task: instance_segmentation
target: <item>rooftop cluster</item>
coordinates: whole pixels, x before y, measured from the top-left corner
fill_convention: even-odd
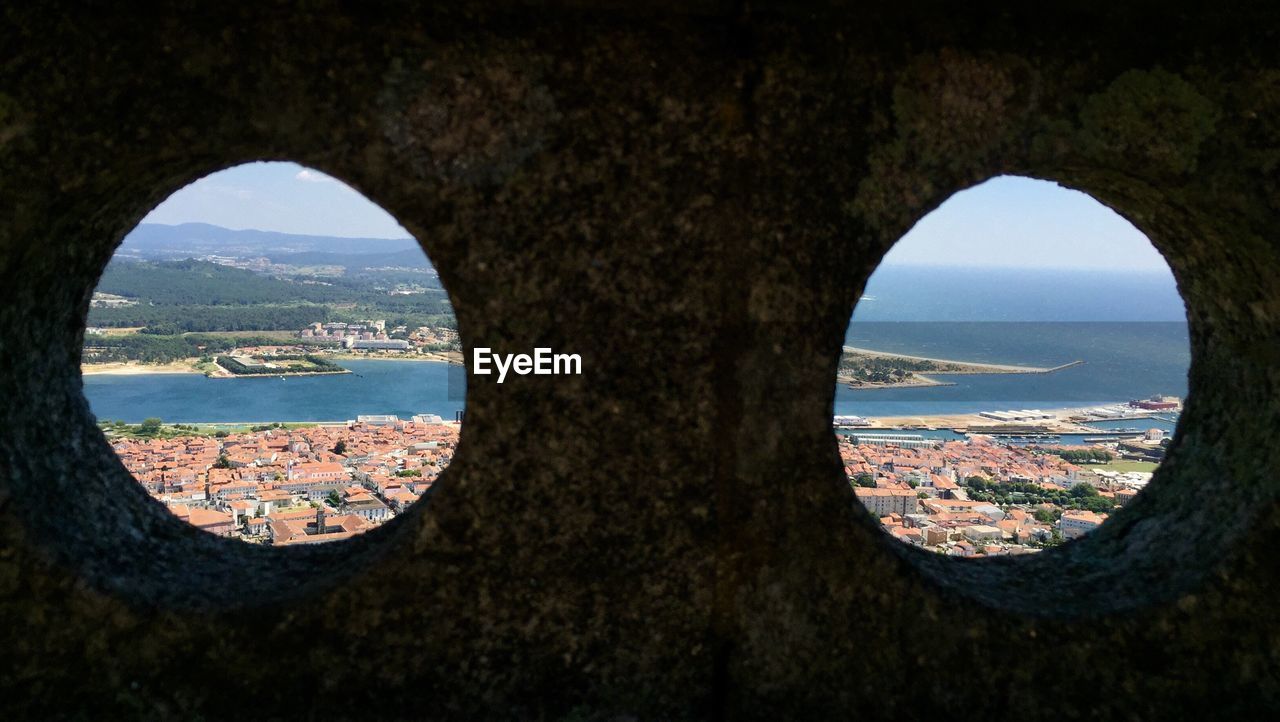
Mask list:
[[[393,417],[370,417],[360,421],[295,428],[272,428],[248,433],[182,436],[164,439],[118,439],[112,444],[118,456],[149,493],[181,518],[206,531],[248,541],[280,545],[322,542],[346,538],[378,525],[403,512],[428,489],[453,457],[460,425],[433,417],[416,417],[416,421],[401,421]]]
[[[1030,553],[1088,533],[1107,520],[1106,510],[1129,502],[1149,479],[1150,474],[1094,471],[1066,461],[1061,455],[1039,449],[1000,444],[984,437],[906,446],[856,443],[848,437],[840,437],[840,451],[847,475],[859,500],[880,519],[883,528],[899,540],[953,556],[996,555]]]

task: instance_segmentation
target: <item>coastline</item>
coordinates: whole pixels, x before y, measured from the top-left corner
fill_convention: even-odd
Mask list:
[[[139,362],[111,362],[109,363],[97,363],[81,364],[81,374],[86,376],[93,375],[123,375],[174,374],[205,374],[192,364],[183,362],[173,362],[162,364],[147,364]]]
[[[846,353],[866,356],[917,361],[924,361],[961,367],[961,370],[934,371],[929,373],[938,374],[1024,373],[1049,373],[1073,365],[1083,363],[1078,361],[1053,367],[1039,367],[979,362],[962,361],[878,351],[856,347],[844,346],[842,350]]]
[[[901,382],[892,382],[888,383],[880,382],[859,382],[847,376],[837,376],[837,382],[852,390],[867,390],[948,386],[955,386],[956,382],[943,381],[920,375],[913,375],[912,377]],[[937,374],[939,372],[931,372]]]
[[[254,374],[212,373],[206,374],[206,378],[217,379],[274,379],[288,377],[300,377],[342,375],[354,373],[347,369],[337,371],[293,372],[277,372]]]
[[[877,351],[857,347],[843,346],[843,355],[888,359],[899,359],[909,361],[928,362],[948,367],[943,369],[912,373],[904,380],[896,382],[864,382],[847,375],[837,375],[837,382],[852,390],[863,390],[953,386],[957,382],[938,380],[934,376],[999,374],[1048,374],[1085,363],[1079,360],[1052,367],[1040,367],[961,361]]]
[[[910,433],[925,430],[949,430],[971,435],[1020,433],[1010,429],[1010,424],[983,417],[976,412],[964,414],[938,414],[911,416],[886,416],[864,417],[871,423],[864,426],[845,426],[833,427],[835,431],[844,433],[869,432],[893,432]],[[1105,434],[1108,430],[1090,426],[1086,422],[1070,421],[1071,416],[1078,417],[1096,406],[1076,407],[1045,409],[1059,418],[1023,424],[1028,427],[1026,432],[1057,434]],[[207,433],[218,430],[247,431],[250,427],[279,423],[289,428],[298,428],[318,426],[346,426],[351,419],[289,420],[274,419],[266,421],[183,421],[175,422],[199,427],[200,432]],[[1133,427],[1145,429],[1143,417],[1129,419]],[[441,423],[449,425],[459,425],[463,422],[445,417]],[[375,411],[351,413],[353,418]],[[1158,420],[1168,424],[1167,418]],[[409,417],[400,421],[411,421]]]
[[[98,363],[81,363],[81,375],[119,375],[124,376],[158,374],[197,374],[212,378],[250,378],[255,376],[274,377],[281,375],[288,376],[304,376],[337,375],[351,373],[350,370],[325,372],[242,375],[215,372],[207,373],[197,367],[198,359],[192,358],[187,360],[156,364],[151,364],[137,361]],[[463,365],[462,354],[457,352],[428,352],[430,353],[399,356],[347,354],[322,354],[324,358],[336,361],[406,361],[448,363],[454,365]]]
[[[979,416],[979,412],[961,414],[938,414],[911,416],[877,416],[863,417],[872,422],[870,426],[842,427],[851,429],[888,430],[900,427],[923,428],[966,428],[972,433],[980,433],[983,426],[1006,426],[1010,424]],[[1044,409],[1045,413],[1057,414],[1057,419],[1025,424],[1029,426],[1039,425],[1063,427],[1065,433],[1088,433],[1098,429],[1067,421],[1069,417],[1080,415],[1096,406]],[[177,422],[205,427],[247,426],[277,423],[292,425],[344,425],[348,420],[288,420],[274,419],[269,421],[205,421]],[[1136,427],[1141,424],[1143,417],[1130,419]],[[359,412],[353,416],[379,413],[375,411]],[[455,424],[460,422],[444,419],[442,423]],[[1065,427],[1071,427],[1073,431],[1066,431]]]
[[[845,427],[850,429],[891,430],[904,427],[915,428],[964,428],[970,433],[982,433],[985,427],[1009,427],[1010,423],[980,416],[978,412],[968,413],[940,414],[909,416],[885,416],[865,417],[872,424],[867,426]],[[1047,413],[1054,414],[1057,418],[1022,424],[1029,427],[1042,426],[1056,433],[1089,433],[1098,430],[1084,424],[1068,420],[1074,416],[1083,416],[1085,412],[1097,405],[1042,409]],[[1131,419],[1134,426],[1140,426],[1143,418],[1139,417]]]

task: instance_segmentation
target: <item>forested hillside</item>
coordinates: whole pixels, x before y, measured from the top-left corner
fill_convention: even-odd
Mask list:
[[[451,307],[434,274],[402,271],[362,271],[343,277],[301,280],[275,277],[200,260],[148,262],[116,259],[108,266],[96,290],[137,301],[135,305],[90,309],[88,325],[102,327],[145,327],[150,334],[208,331],[293,330],[315,322],[351,321],[372,317],[385,318],[394,325],[453,325]],[[392,294],[392,288],[409,282],[419,292]]]
[[[111,262],[97,286],[97,291],[162,305],[240,305],[294,303],[305,301],[316,303],[354,301],[356,294],[352,290],[328,285],[310,284],[260,275],[250,271],[198,260],[157,262]]]
[[[119,308],[94,308],[89,311],[88,326],[112,328],[144,327],[146,333],[173,333],[197,331],[249,331],[299,329],[312,323],[338,320],[329,305],[296,305],[211,306],[203,305],[142,305]]]

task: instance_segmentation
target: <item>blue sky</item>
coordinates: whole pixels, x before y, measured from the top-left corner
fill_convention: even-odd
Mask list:
[[[1143,234],[1114,212],[1086,194],[1046,181],[1002,176],[960,192],[918,222],[886,256],[885,265],[913,265],[1166,271],[1168,267]],[[151,212],[143,221],[170,224],[198,221],[236,229],[252,228],[294,233],[355,237],[403,238],[410,236],[389,214],[350,187],[326,175],[292,163],[249,163],[206,176],[177,192]]]
[[[144,223],[178,224],[188,222],[202,222],[234,229],[257,229],[301,234],[377,238],[406,238],[411,235],[387,212],[344,183],[320,172],[291,163],[277,162],[260,162],[241,165],[209,175],[174,193],[143,219]]]
[[[890,250],[883,262],[887,265],[915,265],[1168,271],[1168,265],[1143,234],[1117,213],[1085,193],[1068,189],[1051,182],[1020,177],[1002,176],[957,193],[923,218]]]

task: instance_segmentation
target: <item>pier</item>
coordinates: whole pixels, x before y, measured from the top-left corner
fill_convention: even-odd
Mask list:
[[[1076,360],[1055,367],[1034,371],[1030,371],[1027,373],[1044,373],[1042,374],[1052,373],[1085,364],[1085,360]]]

